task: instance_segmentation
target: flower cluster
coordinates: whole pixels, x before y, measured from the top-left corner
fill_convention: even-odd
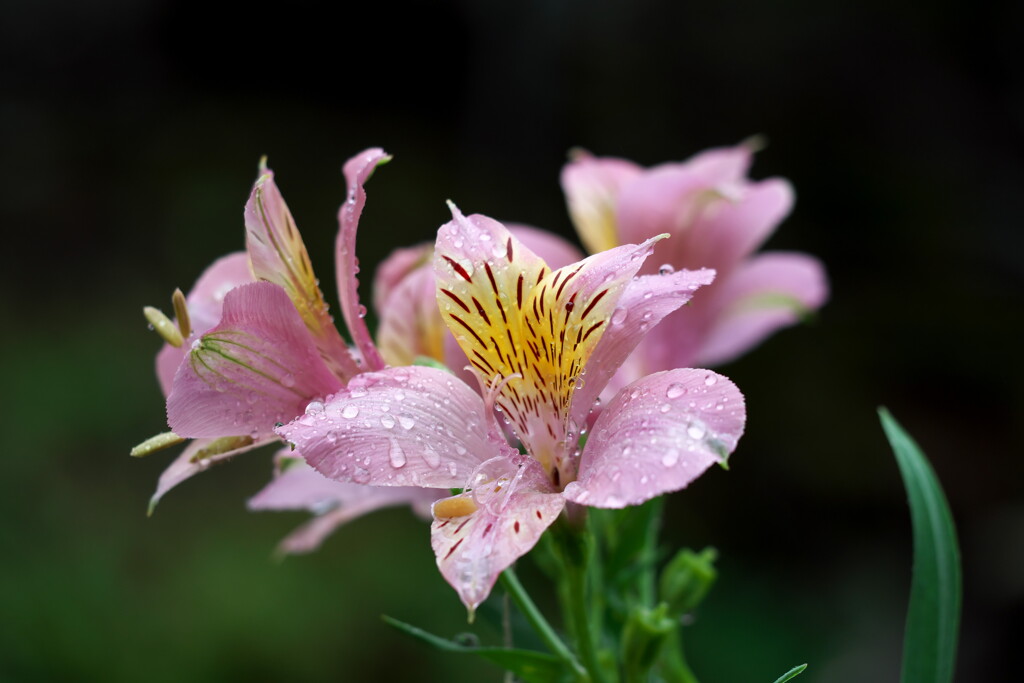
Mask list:
[[[367,150],[344,165],[348,195],[339,213],[336,265],[341,314],[353,345],[346,344],[329,314],[297,227],[268,169],[262,168],[245,209],[246,252],[227,256],[210,266],[188,296],[175,297],[176,324],[150,308],[147,315],[168,342],[156,360],[171,432],[138,447],[139,454],[185,439],[194,439],[161,477],[153,504],[172,487],[211,465],[258,446],[284,440],[271,484],[249,501],[252,509],[304,508],[318,515],[281,544],[286,553],[313,550],[338,524],[378,507],[407,504],[432,517],[431,538],[439,569],[471,612],[488,596],[499,574],[528,552],[559,517],[578,518],[584,506],[619,509],[683,488],[714,463],[724,464],[735,448],[746,423],[743,397],[730,379],[689,365],[727,361],[823,302],[827,286],[819,262],[801,254],[752,254],[790,208],[793,194],[784,180],[747,181],[751,150],[742,147],[708,152],[687,162],[645,170],[626,161],[577,155],[561,176],[571,215],[590,257],[553,235],[452,209],[452,220],[438,229],[435,244],[400,249],[377,270],[372,298],[380,318],[376,343],[367,328],[358,294],[355,242],[368,178],[389,157],[378,149]]]

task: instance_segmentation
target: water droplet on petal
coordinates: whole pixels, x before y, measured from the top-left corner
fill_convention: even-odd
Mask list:
[[[441,457],[438,453],[428,446],[424,446],[423,452],[422,454],[425,461],[431,469],[435,469],[440,465]]]
[[[667,275],[671,274],[675,272],[675,270],[673,266],[669,264],[664,264],[659,267],[659,275]]]
[[[662,413],[667,413],[671,409],[671,405],[667,403],[660,405],[659,411]]]
[[[625,308],[617,308],[614,312],[611,318],[611,322],[616,325],[620,325],[624,323],[627,317],[628,313]]]
[[[415,422],[413,418],[409,416],[405,415],[401,415],[398,419],[400,424],[403,428],[407,430],[411,430],[415,426]]]
[[[281,379],[281,385],[287,388],[295,387],[296,379],[294,374],[290,373],[286,373]]]
[[[687,393],[686,387],[680,383],[671,383],[666,390],[666,396],[671,399],[677,398]]]
[[[453,461],[449,461],[447,465],[447,469],[449,473],[452,477],[456,476],[458,471],[456,463]]]
[[[676,465],[679,459],[679,454],[678,450],[674,449],[669,449],[662,458],[662,464],[666,467],[671,467]]]
[[[405,466],[407,459],[405,453],[397,441],[392,441],[389,452],[389,459],[392,466],[397,469]]]
[[[716,384],[717,380],[717,376],[712,374],[707,374],[704,379],[705,386],[712,386]]]
[[[390,429],[394,427],[396,423],[394,418],[387,414],[381,415],[380,421],[382,426],[388,429]]]
[[[706,428],[702,424],[695,422],[688,425],[687,432],[688,436],[694,439],[702,439],[706,433]]]
[[[341,417],[348,419],[352,419],[358,416],[359,411],[358,407],[352,404],[347,404],[341,412]]]

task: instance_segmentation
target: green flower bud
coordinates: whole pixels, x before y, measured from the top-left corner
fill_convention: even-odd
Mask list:
[[[667,603],[671,614],[680,616],[693,610],[703,599],[716,579],[717,573],[713,565],[718,552],[709,546],[698,554],[689,549],[683,549],[668,563],[662,572],[660,582],[660,599]]]
[[[676,621],[669,616],[668,604],[662,603],[654,609],[638,606],[631,610],[622,633],[622,662],[625,673],[625,680],[632,681],[647,680],[647,674],[657,661],[663,644],[677,626]]]

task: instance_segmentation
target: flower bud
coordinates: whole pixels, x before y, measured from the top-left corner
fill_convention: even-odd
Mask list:
[[[646,674],[657,661],[660,650],[666,639],[677,626],[676,621],[669,616],[669,606],[664,602],[653,609],[639,606],[632,609],[628,617],[623,631],[621,644],[622,650],[622,663],[628,680],[646,680]]]
[[[698,554],[689,549],[683,549],[668,563],[662,572],[660,582],[660,598],[668,604],[671,614],[678,616],[691,612],[703,599],[716,579],[717,573],[713,565],[718,552],[709,546]]]

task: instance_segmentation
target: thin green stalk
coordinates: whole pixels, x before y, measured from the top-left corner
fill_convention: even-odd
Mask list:
[[[603,669],[600,664],[597,655],[595,631],[592,627],[586,589],[586,566],[572,566],[567,563],[568,577],[568,588],[567,592],[569,617],[575,626],[574,630],[577,642],[577,648],[584,663],[589,670],[594,681],[604,681]]]
[[[660,496],[647,503],[648,521],[643,545],[639,559],[643,568],[638,581],[638,586],[641,604],[649,608],[654,608],[656,601],[656,590],[657,548],[665,497]]]
[[[578,680],[582,682],[589,682],[591,679],[587,672],[540,612],[516,576],[513,570],[509,568],[500,575],[502,585],[527,620],[552,652],[566,663],[575,674]]]
[[[680,632],[681,626],[677,626],[673,633],[667,639],[662,649],[663,654],[661,659],[662,665],[661,669],[666,681],[670,683],[699,683],[697,679],[689,667],[684,656]]]
[[[597,614],[591,614],[596,608],[588,599],[587,588],[588,568],[593,552],[592,538],[583,530],[571,527],[561,520],[551,528],[552,537],[563,567],[563,574],[560,578],[559,594],[570,633],[574,636],[577,650],[584,665],[588,669],[593,680],[599,683],[605,681],[604,670],[597,656],[597,634],[594,625],[599,619]]]

